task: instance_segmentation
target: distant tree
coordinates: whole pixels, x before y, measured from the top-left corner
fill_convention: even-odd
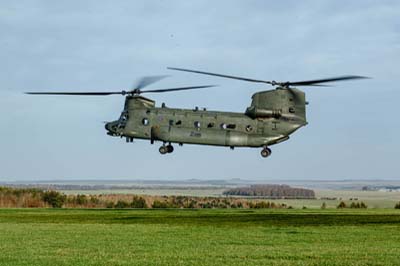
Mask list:
[[[99,197],[98,199],[96,196],[91,195],[89,201],[91,204],[96,204],[96,205],[100,203]]]
[[[353,202],[352,202],[350,206],[350,208],[360,208],[360,206],[358,202],[357,203]]]
[[[396,202],[395,209],[400,209],[400,202],[398,202],[397,204]]]
[[[118,200],[118,201],[115,205],[114,207],[119,209],[126,208],[127,208],[131,205],[127,202],[122,200]]]
[[[250,208],[261,209],[269,208],[271,207],[271,203],[267,201],[268,202],[262,201],[258,202],[255,202],[257,203],[250,205]]]
[[[327,207],[326,203],[324,201],[321,206],[321,209],[326,209]]]
[[[193,209],[196,208],[197,201],[195,200],[193,200],[191,199],[188,204],[185,205],[186,209],[187,208]]]
[[[350,206],[350,208],[367,208],[367,205],[363,202],[352,202]]]
[[[227,190],[222,193],[225,195],[230,195],[251,196],[265,197],[277,199],[278,198],[315,198],[315,194],[313,190],[300,188],[293,188],[287,185],[252,185],[248,187],[242,187],[234,188]]]
[[[152,208],[168,208],[168,204],[166,202],[162,202],[157,200],[155,200],[152,205]]]
[[[76,204],[81,205],[87,204],[88,200],[86,196],[86,195],[81,194],[83,195],[78,194],[75,199]]]
[[[67,196],[59,192],[55,191],[51,190],[53,191],[47,191],[43,192],[42,196],[42,200],[50,205],[54,208],[61,208],[66,201]]]
[[[112,201],[108,201],[107,203],[106,201],[106,208],[114,208],[114,203]]]
[[[341,201],[337,207],[338,209],[345,208],[347,207],[346,203],[343,201]]]
[[[147,205],[145,199],[141,197],[135,196],[134,196],[132,201],[130,205],[131,208],[147,208]]]

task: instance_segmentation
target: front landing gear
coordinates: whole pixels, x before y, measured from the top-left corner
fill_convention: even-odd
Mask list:
[[[270,156],[272,152],[270,148],[269,150],[269,148],[265,146],[262,150],[261,152],[261,156],[265,158]]]
[[[172,153],[174,150],[173,146],[171,144],[167,145],[163,144],[165,145],[162,145],[159,149],[160,154],[164,154],[163,155],[168,153]]]

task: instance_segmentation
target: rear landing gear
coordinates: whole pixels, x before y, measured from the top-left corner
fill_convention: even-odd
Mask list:
[[[170,144],[166,146],[167,150],[168,153],[172,153],[174,151],[174,147]]]
[[[163,145],[163,147],[162,145],[159,149],[160,154],[166,154],[168,152],[167,147]]]
[[[270,156],[272,152],[271,149],[267,148],[269,147],[264,147],[261,152],[261,156],[265,158]]]
[[[160,154],[164,154],[163,155],[168,153],[172,153],[174,151],[174,147],[171,144],[167,145],[163,144],[165,145],[162,145],[159,149]]]

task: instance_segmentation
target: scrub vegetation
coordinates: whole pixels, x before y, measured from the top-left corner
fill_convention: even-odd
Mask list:
[[[257,209],[270,208],[274,209],[289,208],[285,203],[276,203],[260,199],[251,199],[228,197],[202,197],[180,196],[157,196],[118,194],[84,195],[86,194],[68,195],[52,190],[24,189],[0,187],[0,207],[16,208],[20,207],[27,208],[44,207],[63,208],[114,208],[118,209],[131,208],[187,208],[191,209],[230,208],[253,208]]]

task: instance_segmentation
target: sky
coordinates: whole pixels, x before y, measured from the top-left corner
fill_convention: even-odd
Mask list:
[[[399,76],[400,48],[400,1],[266,1],[262,0],[236,1],[155,1],[14,1],[0,0],[0,181],[28,180],[117,179],[225,179],[232,178],[269,180],[288,179],[399,179],[400,165]],[[344,75],[364,75],[373,79],[335,83],[332,87],[302,87],[310,103],[307,107],[308,125],[291,136],[290,140],[272,147],[272,156],[266,159],[260,156],[260,149],[216,147],[190,145],[176,146],[173,154],[160,155],[158,151],[160,144],[150,145],[149,141],[137,140],[133,143],[106,135],[103,122],[117,119],[123,107],[124,98],[120,96],[98,97],[25,96],[24,91],[117,91],[130,88],[141,76],[156,75],[171,75],[167,78],[148,87],[150,89],[197,85],[218,84],[217,88],[171,93],[146,95],[156,101],[159,107],[163,101],[167,106],[183,108],[205,107],[211,110],[244,112],[255,92],[272,88],[267,85],[166,70],[167,66],[188,68],[266,80],[293,81]]]

